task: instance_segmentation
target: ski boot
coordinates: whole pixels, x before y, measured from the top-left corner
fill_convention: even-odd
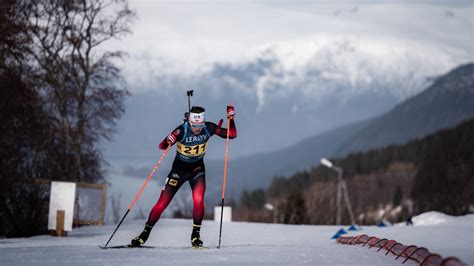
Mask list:
[[[146,224],[144,229],[139,236],[138,236],[131,240],[131,243],[128,245],[131,247],[137,247],[145,243],[147,240],[152,229],[152,226]]]
[[[200,225],[194,225],[193,223],[193,228],[191,236],[191,243],[193,247],[197,247],[198,248],[203,246],[203,242],[200,238]]]

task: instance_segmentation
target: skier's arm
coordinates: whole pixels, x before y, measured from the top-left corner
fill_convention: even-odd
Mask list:
[[[218,135],[219,137],[226,138],[228,129],[224,128],[221,127],[223,122],[222,118],[217,125],[214,123],[210,122],[206,122],[206,125],[212,135]],[[229,139],[233,139],[237,137],[237,131],[236,129],[234,119],[230,120],[230,124]]]
[[[233,139],[237,137],[237,132],[234,119],[235,113],[233,106],[228,106],[227,109],[227,116],[229,120],[230,118],[230,125],[229,129],[224,128],[221,127],[223,123],[223,122],[222,118],[217,125],[213,123],[209,122],[206,123],[208,127],[211,131],[211,134],[215,134],[223,138],[227,138],[227,131],[229,130],[229,139]]]
[[[159,148],[164,150],[164,149],[168,148],[168,146],[172,145],[178,141],[181,141],[184,136],[184,132],[183,127],[184,126],[180,125],[171,133],[159,144]]]

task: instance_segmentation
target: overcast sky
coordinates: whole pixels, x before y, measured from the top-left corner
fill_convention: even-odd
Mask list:
[[[130,53],[125,65],[125,73],[133,91],[141,88],[140,84],[148,83],[155,75],[193,75],[208,70],[216,63],[241,64],[269,51],[279,58],[284,70],[296,70],[307,65],[317,53],[346,41],[350,42],[356,53],[350,58],[341,58],[343,64],[357,63],[351,67],[357,68],[361,60],[375,60],[385,67],[411,65],[415,62],[420,70],[432,74],[443,72],[457,64],[473,60],[473,38],[474,18],[473,1],[337,1],[131,1],[130,6],[139,15],[132,28],[134,34],[108,45]],[[354,69],[353,75],[352,79],[357,79],[360,74]]]

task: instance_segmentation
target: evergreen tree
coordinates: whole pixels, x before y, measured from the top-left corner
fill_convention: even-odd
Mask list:
[[[400,205],[401,203],[401,201],[403,196],[402,191],[400,186],[397,186],[394,194],[393,200],[393,204],[395,207]]]
[[[412,196],[415,201],[415,207],[418,212],[430,211],[434,210],[453,215],[462,215],[468,213],[470,204],[474,204],[474,119],[462,124],[455,129],[445,130],[427,139],[423,159],[419,168],[412,191]]]
[[[307,223],[307,212],[304,199],[301,190],[293,190],[288,196],[286,202],[279,209],[281,221],[286,224],[303,224]]]

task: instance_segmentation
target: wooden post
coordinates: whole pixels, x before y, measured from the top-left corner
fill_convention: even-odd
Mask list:
[[[67,236],[67,232],[64,230],[65,220],[65,211],[63,210],[57,210],[56,223],[56,229],[54,232],[55,236]]]
[[[101,205],[100,210],[101,215],[99,223],[102,225],[104,225],[105,216],[106,200],[107,188],[107,184],[103,183],[105,184],[101,184],[101,193],[102,201]]]

